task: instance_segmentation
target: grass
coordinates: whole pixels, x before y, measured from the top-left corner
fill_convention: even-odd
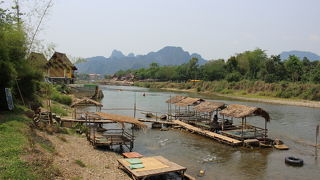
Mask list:
[[[72,103],[72,98],[70,96],[66,95],[63,94],[57,91],[54,91],[51,97],[51,99],[65,105],[71,105]]]
[[[7,114],[1,114],[0,125],[0,179],[40,179],[32,172],[32,168],[25,162],[21,160],[20,156],[25,153],[25,149],[28,145],[28,139],[26,133],[28,128],[27,124],[29,121],[29,119],[21,115],[14,114],[10,114],[6,113]]]
[[[68,115],[68,111],[61,106],[62,105],[57,105],[53,104],[51,107],[51,111],[56,114],[62,116],[67,116]]]
[[[53,159],[56,151],[51,141],[37,134],[31,126],[31,120],[24,115],[28,111],[26,108],[22,108],[18,106],[14,112],[4,112],[0,113],[0,179],[26,179],[30,180],[37,179],[54,179],[58,176],[62,176],[58,167],[53,166]],[[48,154],[44,151],[50,152]]]
[[[81,167],[86,167],[86,165],[80,160],[75,160],[75,163],[79,165]]]

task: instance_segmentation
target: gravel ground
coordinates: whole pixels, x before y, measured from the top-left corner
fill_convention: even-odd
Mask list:
[[[95,149],[88,142],[84,137],[68,135],[61,134],[55,135],[49,135],[43,132],[38,131],[38,134],[48,139],[54,144],[57,156],[55,156],[54,161],[54,165],[59,168],[63,176],[63,177],[58,179],[93,179],[124,180],[130,180],[129,176],[120,169],[118,167],[117,159],[121,158],[120,155],[113,152],[106,151]],[[85,167],[82,167],[74,161],[79,160],[84,163]]]

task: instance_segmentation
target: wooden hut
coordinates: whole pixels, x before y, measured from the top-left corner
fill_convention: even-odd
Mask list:
[[[85,112],[83,111],[84,107],[90,107],[94,106],[96,108],[95,110],[96,112],[100,112],[103,105],[99,102],[96,101],[89,98],[84,97],[84,98],[79,99],[74,102],[71,106],[71,108],[74,108],[74,118],[77,119],[85,119],[84,114]]]
[[[75,75],[74,73],[77,68],[75,67],[64,53],[55,52],[51,58],[47,63],[46,66],[47,72],[47,76],[48,80],[54,83],[70,84],[74,83],[75,79]]]
[[[195,98],[187,97],[176,103],[175,104],[177,107],[178,105],[178,112],[175,113],[177,114],[176,116],[180,118],[183,118],[183,120],[187,119],[189,120],[195,115],[195,111],[191,108],[193,107],[203,102],[204,102],[204,100],[200,98]],[[180,108],[182,107],[183,109]]]
[[[221,102],[203,102],[197,105],[193,108],[195,112],[195,120],[193,123],[198,126],[203,127],[206,129],[210,129],[214,130],[218,128],[216,126],[218,123],[218,111],[220,111],[225,108],[225,104]]]
[[[36,69],[40,70],[42,72],[46,75],[47,71],[46,69],[46,65],[48,61],[45,56],[41,53],[31,52],[28,58],[28,60],[27,58],[29,64]]]
[[[114,114],[99,112],[97,112],[93,114],[97,116],[101,119],[102,119],[106,120],[103,126],[103,131],[98,131],[98,128],[96,123],[97,117],[93,118],[87,120],[89,124],[92,124],[92,126],[89,126],[90,128],[87,134],[87,137],[90,142],[95,146],[105,146],[111,148],[118,145],[121,149],[124,146],[128,148],[131,152],[132,151],[134,144],[134,137],[133,128],[131,128],[131,133],[125,129],[125,123],[126,123],[140,127],[145,127],[147,126],[143,123],[134,118],[126,116]],[[120,123],[121,127],[122,128],[116,128],[116,126],[110,124],[114,124],[115,123]]]
[[[222,129],[221,134],[223,134],[234,138],[243,140],[248,139],[266,139],[267,137],[267,124],[270,120],[270,116],[269,116],[268,112],[267,112],[261,108],[248,106],[244,105],[235,104],[231,104],[226,108],[219,112],[223,117],[223,124],[225,121],[224,116],[235,118],[240,118],[241,120],[241,125],[237,126],[237,128],[233,130],[228,130],[224,131],[224,128],[222,124]],[[265,127],[263,128],[258,127],[248,124],[247,123],[247,117],[251,117],[249,116],[260,116],[264,118],[265,122]]]
[[[175,115],[177,112],[176,106],[175,103],[177,103],[182,100],[188,97],[182,96],[173,96],[175,97],[169,97],[171,98],[166,101],[166,102],[168,105],[168,113],[169,119],[176,118]],[[172,109],[172,105],[174,105],[174,110]]]

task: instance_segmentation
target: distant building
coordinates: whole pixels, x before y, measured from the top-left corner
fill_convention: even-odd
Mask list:
[[[46,66],[47,72],[47,76],[48,80],[54,83],[59,83],[70,84],[74,83],[75,79],[75,74],[74,74],[77,69],[71,62],[64,53],[55,52],[51,58],[47,63]]]
[[[89,80],[97,80],[101,79],[101,74],[88,74],[89,78]]]

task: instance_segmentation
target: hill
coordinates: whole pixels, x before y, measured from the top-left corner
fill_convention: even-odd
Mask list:
[[[155,62],[161,65],[180,65],[189,61],[193,57],[198,58],[200,64],[206,63],[206,60],[201,57],[201,55],[195,53],[191,54],[189,52],[185,51],[180,47],[167,46],[163,48],[156,52],[151,52],[145,55],[135,55],[131,53],[126,56],[120,51],[114,50],[109,58],[102,56],[91,57],[86,59],[88,61],[76,64],[77,69],[78,67],[78,72],[83,73],[112,74],[120,70],[135,69],[143,68],[144,67],[148,67],[151,63]]]
[[[288,58],[290,54],[291,55],[294,55],[300,58],[300,59],[304,59],[302,58],[306,57],[310,60],[312,61],[319,60],[320,60],[320,56],[314,53],[306,51],[298,51],[295,50],[291,51],[285,51],[280,54],[281,59],[284,60]]]

